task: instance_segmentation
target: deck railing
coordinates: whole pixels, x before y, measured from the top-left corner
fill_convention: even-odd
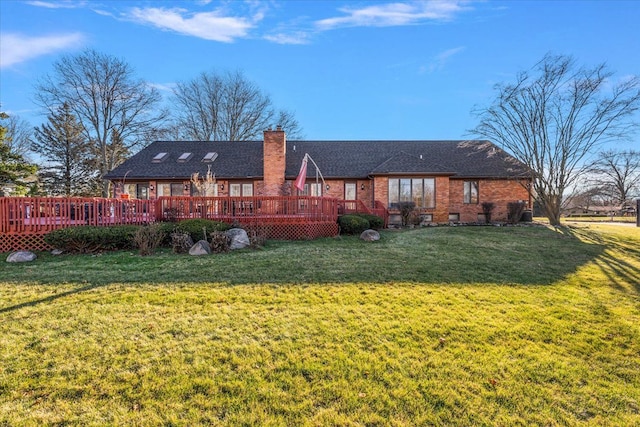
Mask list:
[[[241,222],[264,221],[285,223],[298,222],[313,222],[336,221],[338,213],[338,199],[328,198],[300,196],[293,197],[269,196],[257,196],[253,197],[163,197],[157,198],[157,220],[180,220],[192,218],[204,218],[230,222],[237,220]]]
[[[156,200],[88,198],[28,198],[16,197],[0,198],[0,233],[14,234],[29,233],[44,233],[55,229],[81,225],[103,226],[125,224],[143,224],[158,221],[204,218],[230,222],[237,220],[241,222],[264,221],[286,223],[336,221],[338,213],[338,200],[331,198],[309,197],[277,197],[257,196],[255,197],[161,197]]]
[[[156,221],[155,200],[137,200],[94,198],[66,198],[44,197],[29,198],[15,197],[2,197],[0,201],[0,233],[14,234],[29,233],[43,233],[56,229],[79,225],[88,225],[99,226],[129,224],[141,224]]]

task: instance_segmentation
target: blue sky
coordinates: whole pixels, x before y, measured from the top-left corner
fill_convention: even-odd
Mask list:
[[[606,61],[617,79],[640,74],[640,2],[634,1],[340,1],[273,0],[269,1],[65,1],[43,0],[34,1],[0,0],[0,109],[37,125],[46,120],[33,102],[35,80],[52,71],[52,64],[65,54],[78,54],[86,47],[124,59],[133,66],[138,76],[159,88],[168,101],[175,82],[189,80],[204,71],[241,71],[270,95],[276,107],[294,111],[307,139],[460,139],[474,136],[467,131],[477,124],[471,113],[474,106],[488,105],[494,97],[493,84],[512,80],[517,72],[531,67],[548,52],[573,55],[580,64],[593,65]]]

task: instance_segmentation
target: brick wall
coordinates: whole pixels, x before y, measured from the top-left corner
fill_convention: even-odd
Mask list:
[[[464,204],[464,179],[451,179],[449,187],[449,207],[450,213],[460,213],[460,222],[474,222],[478,221],[478,214],[482,213],[481,202],[493,202],[495,207],[492,213],[492,220],[499,221],[507,221],[507,203],[523,200],[527,202],[530,209],[530,196],[525,186],[525,182],[514,180],[478,180],[479,190],[478,204]]]

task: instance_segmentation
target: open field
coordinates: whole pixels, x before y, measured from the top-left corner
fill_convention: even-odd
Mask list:
[[[562,220],[564,222],[587,222],[610,223],[627,223],[636,224],[636,217],[628,216],[613,216],[615,217],[607,216],[605,217],[601,216],[595,217],[583,216],[585,217],[577,216],[573,216],[569,217],[563,217]]]
[[[384,232],[382,241],[370,245],[349,237],[303,242],[269,242],[264,249],[197,258],[161,253],[145,258],[132,252],[54,257],[43,253],[34,264],[0,264],[0,426],[43,425],[383,425],[528,425],[631,426],[640,424],[640,228],[605,225],[553,230],[545,227],[443,227]]]

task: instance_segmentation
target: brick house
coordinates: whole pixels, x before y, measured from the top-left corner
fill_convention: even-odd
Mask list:
[[[155,141],[108,174],[105,178],[113,182],[114,197],[152,199],[162,196],[258,196],[301,195],[322,196],[346,200],[358,200],[370,207],[381,204],[388,208],[392,222],[399,220],[397,206],[400,201],[413,201],[420,210],[423,220],[439,223],[452,221],[475,222],[483,220],[481,202],[494,202],[493,220],[507,220],[507,202],[524,201],[531,208],[530,177],[525,166],[490,142],[475,140],[453,141],[286,141],[285,132],[279,127],[264,131],[263,141],[234,142],[184,141]],[[300,191],[293,186],[305,154],[309,155],[317,165],[324,179],[317,178],[316,169],[310,161],[304,191]],[[204,175],[209,171],[215,174],[216,182],[201,195],[191,181],[194,172]]]

